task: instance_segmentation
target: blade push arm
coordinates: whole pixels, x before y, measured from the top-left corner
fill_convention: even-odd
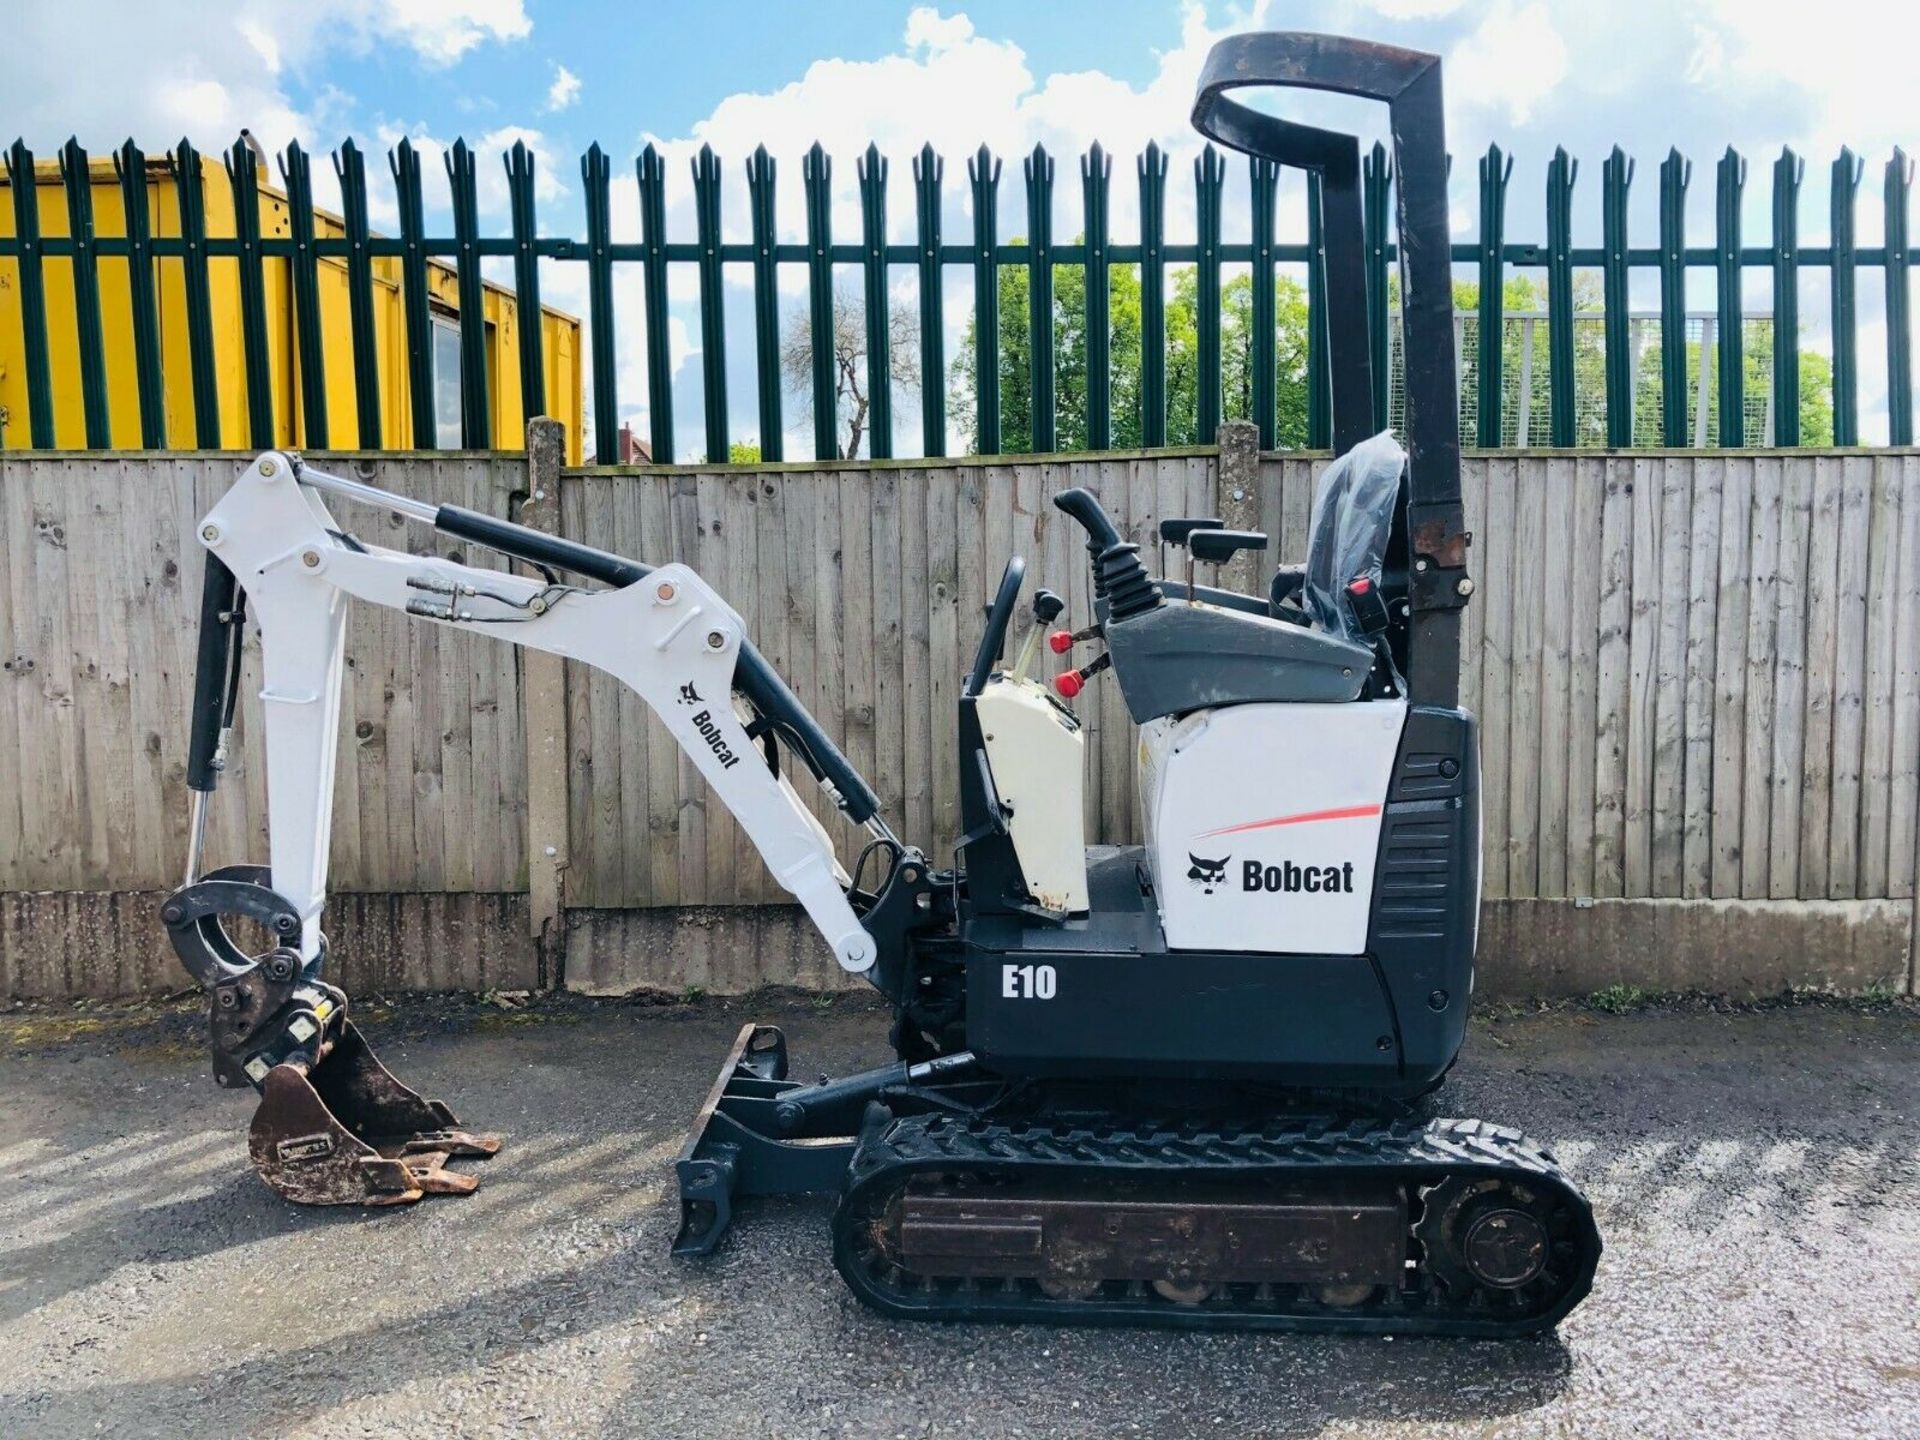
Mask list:
[[[252,463],[200,525],[200,541],[245,590],[262,634],[272,888],[302,916],[301,954],[317,954],[319,913],[324,900],[348,598],[353,598],[592,664],[623,682],[648,704],[750,837],[778,882],[799,900],[845,970],[865,972],[876,959],[876,946],[849,903],[829,838],[789,785],[763,762],[733,702],[737,684],[780,731],[779,698],[741,657],[746,643],[743,621],[695,572],[683,565],[642,568],[620,589],[592,591],[363,544],[345,534],[325,508],[318,484],[432,524],[438,511],[337,477],[301,474],[292,458],[269,452]],[[580,556],[527,557],[568,564]],[[845,788],[833,787],[850,814]],[[808,764],[821,771],[817,747]]]

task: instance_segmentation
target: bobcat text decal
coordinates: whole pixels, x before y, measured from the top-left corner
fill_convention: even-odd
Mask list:
[[[712,720],[710,710],[702,709],[690,718],[724,768],[732,768],[738,761],[738,755],[732,751],[718,725]]]

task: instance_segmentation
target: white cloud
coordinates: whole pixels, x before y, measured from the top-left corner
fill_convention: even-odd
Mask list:
[[[910,49],[926,48],[932,50],[947,49],[971,39],[975,31],[971,21],[964,13],[944,18],[935,7],[919,5],[909,13],[904,34],[905,45]]]
[[[524,39],[533,28],[520,0],[356,0],[352,7],[361,12],[362,23],[376,33],[395,33],[423,58],[438,64],[450,64],[483,43]]]
[[[87,4],[44,3],[10,7],[6,45],[0,47],[0,93],[7,97],[7,123],[36,149],[48,150],[72,133],[100,152],[130,134],[152,154],[184,133],[207,149],[225,145],[244,124],[274,153],[294,138],[328,149],[336,137],[319,126],[343,118],[340,92],[328,91],[302,105],[284,86],[288,71],[316,73],[328,57],[396,49],[431,67],[451,64],[480,46],[522,40],[532,28],[521,0],[243,0],[216,8],[198,0],[94,0]],[[71,68],[48,64],[47,56],[85,56],[88,74],[114,77],[111,84],[76,84]],[[332,179],[330,166],[317,165],[314,179],[323,186]]]
[[[1446,58],[1445,78],[1450,98],[1455,104],[1503,108],[1511,125],[1526,126],[1538,105],[1564,81],[1569,71],[1568,47],[1544,4],[1536,2],[1517,8],[1505,2],[1492,7],[1473,34],[1462,40]]]
[[[557,112],[568,108],[577,103],[582,89],[581,79],[563,65],[556,64],[552,81],[548,91],[546,109],[550,112]]]

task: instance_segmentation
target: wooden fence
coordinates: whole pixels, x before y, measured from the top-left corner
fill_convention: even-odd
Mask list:
[[[1469,458],[1465,478],[1478,592],[1467,612],[1465,701],[1481,715],[1487,911],[1481,952],[1492,988],[1589,989],[1597,979],[1752,990],[1790,983],[1910,985],[1920,791],[1920,453],[1689,453],[1625,456],[1490,453]],[[353,624],[334,853],[342,960],[385,984],[519,985],[555,972],[592,986],[834,979],[789,919],[716,908],[781,900],[750,846],[641,704],[603,676],[570,665],[563,688],[530,686],[515,648],[360,609]],[[1085,550],[1050,495],[1083,483],[1150,552],[1160,517],[1214,512],[1267,529],[1280,556],[1303,552],[1316,459],[1243,453],[1229,449],[998,461],[724,470],[567,471],[559,480],[558,529],[627,555],[688,560],[732,599],[770,660],[869,778],[903,835],[944,857],[958,830],[953,703],[1004,556],[1014,551],[1086,616]],[[182,770],[199,567],[191,525],[232,476],[233,455],[0,457],[0,992],[102,991],[172,983],[146,898],[177,882],[185,852]],[[1110,841],[1138,840],[1130,725],[1110,682],[1087,691],[1089,833]],[[384,457],[378,478],[392,489],[506,515],[529,484],[524,456]],[[209,840],[215,861],[263,857],[261,767],[243,739],[256,722],[251,700]],[[525,935],[529,854],[561,867],[566,924],[543,953]],[[348,506],[335,513],[370,539],[451,550],[447,539]],[[528,812],[530,763],[562,804]],[[679,962],[697,915],[702,969]],[[564,736],[549,762],[528,734]]]

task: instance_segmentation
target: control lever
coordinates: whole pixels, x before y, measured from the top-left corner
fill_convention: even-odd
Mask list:
[[[1188,542],[1196,530],[1223,528],[1224,521],[1217,517],[1184,517],[1163,520],[1160,525],[1160,535],[1163,543],[1186,549],[1185,566],[1185,580],[1189,604],[1197,603],[1194,592],[1194,554]]]
[[[1013,679],[1017,681],[1026,678],[1039,637],[1046,626],[1058,618],[1066,609],[1066,602],[1052,591],[1042,588],[1037,591],[1032,602],[1032,623],[1019,651],[1012,673]]]
[[[1107,652],[1080,669],[1063,672],[1055,676],[1053,683],[1055,691],[1064,699],[1071,700],[1081,693],[1087,681],[1109,667],[1112,662],[1111,652]]]

